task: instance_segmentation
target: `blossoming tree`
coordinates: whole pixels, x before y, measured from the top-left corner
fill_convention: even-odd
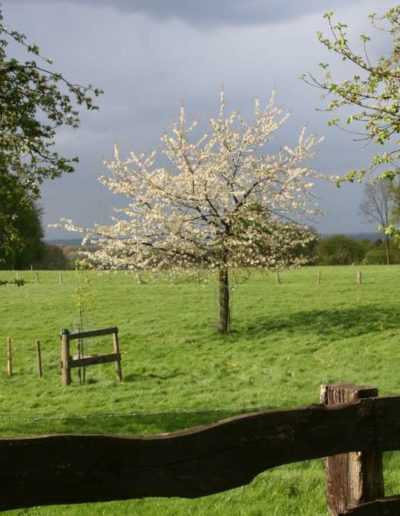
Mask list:
[[[302,132],[294,148],[283,147],[276,152],[268,152],[273,134],[288,118],[274,105],[274,95],[264,109],[256,98],[254,120],[249,124],[236,112],[226,114],[224,94],[222,92],[219,117],[210,119],[210,132],[198,140],[194,138],[196,122],[188,124],[182,106],[179,119],[161,139],[163,151],[171,166],[156,165],[156,150],[147,155],[131,153],[127,160],[122,159],[117,146],[113,161],[106,162],[111,174],[100,179],[112,192],[126,196],[130,200],[126,208],[117,211],[110,225],[96,225],[91,231],[64,220],[67,229],[86,233],[86,241],[96,241],[96,250],[87,253],[88,258],[103,267],[158,270],[166,268],[176,270],[201,267],[217,271],[219,276],[219,332],[226,333],[229,329],[229,269],[242,267],[272,269],[286,268],[301,263],[299,249],[315,236],[299,223],[309,214],[315,212],[315,201],[310,180],[316,174],[304,162],[313,157],[317,139]]]

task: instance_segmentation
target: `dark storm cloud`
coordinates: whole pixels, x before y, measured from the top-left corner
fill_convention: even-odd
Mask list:
[[[116,141],[125,157],[131,150],[147,152],[158,146],[161,134],[170,127],[183,98],[189,118],[198,117],[201,131],[206,130],[208,118],[218,112],[218,93],[223,83],[227,98],[227,109],[239,109],[245,118],[251,117],[252,100],[257,94],[266,102],[273,87],[278,91],[277,103],[294,114],[277,136],[276,143],[293,145],[302,126],[306,123],[309,133],[327,137],[313,164],[317,170],[336,175],[367,165],[374,148],[363,149],[362,144],[353,142],[351,136],[327,125],[328,113],[314,111],[322,106],[319,92],[298,80],[299,75],[308,71],[318,74],[318,63],[327,59],[327,51],[315,41],[315,31],[328,29],[322,13],[333,9],[338,19],[348,23],[350,34],[371,33],[367,14],[377,9],[382,12],[394,5],[394,0],[370,0],[306,0],[170,0],[0,0],[7,26],[26,32],[30,41],[38,43],[44,54],[53,58],[56,70],[83,84],[90,82],[104,90],[105,94],[98,99],[99,112],[82,112],[79,131],[60,130],[55,141],[61,155],[81,157],[75,173],[44,184],[42,190],[43,222],[53,224],[63,217],[72,218],[88,228],[96,222],[107,223],[113,206],[124,201],[111,194],[98,182],[97,177],[107,172],[102,160],[112,158],[113,146]],[[339,190],[330,184],[322,183],[318,187],[322,210],[330,214],[319,222],[320,232],[366,231],[358,213],[362,185],[346,185]],[[71,235],[58,229],[47,229],[47,238],[63,238]],[[336,70],[342,78],[348,77],[349,68],[339,60]],[[375,47],[375,39],[373,49],[382,56],[387,50]]]
[[[95,7],[106,7],[121,11],[146,15],[157,19],[164,20],[173,18],[181,20],[191,25],[213,27],[221,25],[262,25],[294,19],[313,12],[320,12],[327,9],[326,3],[320,0],[308,0],[304,2],[289,0],[163,0],[41,0],[53,5],[57,3],[73,3]],[[336,0],[335,9],[358,3],[361,0]],[[27,3],[27,0],[14,0],[15,3]]]

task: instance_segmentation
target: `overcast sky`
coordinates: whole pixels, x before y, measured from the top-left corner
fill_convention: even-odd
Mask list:
[[[315,109],[323,106],[319,91],[304,84],[298,77],[305,72],[319,73],[318,62],[330,61],[340,77],[349,75],[344,64],[330,56],[316,40],[316,31],[327,29],[323,13],[332,9],[341,21],[348,23],[353,34],[373,33],[367,15],[377,10],[384,11],[397,4],[393,1],[350,0],[117,0],[1,0],[6,26],[24,32],[32,42],[39,44],[43,54],[53,59],[55,69],[74,81],[84,84],[91,83],[105,91],[99,102],[99,112],[82,113],[79,130],[61,130],[57,138],[58,150],[68,156],[79,155],[80,161],[75,173],[44,184],[42,199],[45,224],[54,223],[64,216],[89,227],[94,222],[107,222],[113,206],[121,202],[98,183],[97,177],[107,172],[102,161],[111,157],[114,143],[119,143],[124,154],[132,150],[145,152],[157,146],[162,132],[170,127],[183,100],[189,116],[205,121],[217,112],[220,88],[223,84],[228,106],[250,116],[255,96],[268,99],[272,89],[276,88],[278,103],[291,113],[290,121],[280,130],[278,143],[291,145],[304,124],[311,133],[326,137],[314,162],[315,169],[336,175],[351,169],[366,166],[374,149],[352,141],[353,136],[327,126],[328,114]],[[323,233],[373,231],[373,226],[364,223],[358,212],[363,186],[348,185],[339,189],[327,184],[318,184],[317,189],[322,209],[328,213],[315,226]],[[371,50],[377,54],[385,50],[385,41],[372,41]],[[47,229],[47,238],[69,237],[61,230]]]

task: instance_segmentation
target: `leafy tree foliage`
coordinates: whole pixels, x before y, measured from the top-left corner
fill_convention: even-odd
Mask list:
[[[3,22],[2,12],[0,7],[0,158],[1,200],[4,204],[0,208],[0,260],[10,255],[10,247],[14,247],[14,255],[21,246],[21,237],[29,237],[18,225],[30,212],[33,226],[41,219],[35,213],[33,202],[40,194],[40,185],[44,179],[57,177],[66,172],[72,172],[78,159],[64,157],[54,150],[54,139],[57,129],[61,126],[69,126],[75,128],[79,126],[79,114],[76,105],[81,105],[90,110],[98,109],[92,99],[102,92],[90,85],[84,86],[71,82],[61,74],[50,69],[51,61],[42,57],[37,45],[29,43],[25,35],[17,31],[7,29]],[[21,61],[7,54],[8,46],[11,41],[24,47],[31,59]],[[31,245],[26,242],[25,250]],[[10,213],[11,205],[15,211]]]
[[[100,179],[112,192],[127,196],[129,204],[115,216],[110,226],[96,225],[93,230],[81,228],[70,221],[66,223],[67,229],[84,232],[98,247],[88,257],[107,268],[156,269],[165,268],[176,270],[198,267],[218,271],[220,284],[220,305],[219,332],[226,333],[229,328],[229,269],[241,267],[272,269],[286,268],[302,262],[297,250],[314,237],[307,230],[299,231],[299,222],[315,211],[315,199],[312,192],[313,184],[309,179],[316,174],[305,162],[312,158],[317,139],[302,132],[294,147],[283,147],[277,152],[269,151],[270,143],[275,133],[287,118],[274,104],[273,98],[264,108],[256,98],[253,122],[246,122],[237,112],[226,113],[225,100],[222,92],[219,117],[210,119],[209,132],[200,138],[195,135],[196,122],[188,125],[183,107],[171,133],[167,133],[162,137],[163,151],[170,166],[157,166],[155,150],[148,155],[133,153],[124,161],[116,147],[114,160],[107,163],[111,176]]]
[[[318,39],[329,51],[339,56],[342,60],[350,62],[354,68],[354,73],[350,78],[340,81],[334,79],[329,63],[319,63],[325,74],[324,80],[320,80],[309,74],[302,77],[306,82],[325,91],[324,98],[329,99],[327,109],[333,111],[347,106],[354,110],[345,120],[348,125],[358,124],[358,128],[354,131],[358,139],[373,142],[380,146],[386,146],[386,150],[375,155],[369,167],[370,171],[378,172],[381,179],[391,179],[399,173],[397,168],[400,156],[400,146],[397,138],[400,131],[400,91],[399,87],[400,75],[400,6],[395,6],[381,16],[371,13],[370,18],[373,26],[386,34],[391,42],[390,52],[373,60],[368,49],[370,37],[364,34],[360,35],[361,49],[358,53],[351,45],[347,33],[347,25],[340,22],[334,24],[332,12],[325,14],[330,30],[330,36],[318,32]],[[352,170],[340,180],[342,181],[360,179],[365,175],[366,170]],[[330,125],[339,125],[341,117],[335,117],[330,120]]]
[[[57,128],[63,125],[75,128],[79,126],[79,113],[74,107],[74,103],[85,106],[89,110],[97,109],[93,102],[93,97],[102,93],[90,85],[82,86],[72,83],[61,74],[38,64],[36,57],[49,66],[52,60],[42,58],[37,45],[28,43],[25,35],[13,30],[8,30],[3,23],[3,17],[0,11],[0,156],[0,169],[18,176],[22,185],[34,195],[39,195],[39,185],[46,178],[56,178],[64,172],[72,172],[77,158],[64,158],[52,149]],[[6,50],[11,39],[23,46],[33,58],[24,62],[19,61],[15,58],[7,56]]]
[[[391,206],[390,221],[394,224],[398,224],[400,221],[400,181],[398,177],[396,180],[390,182],[390,190]]]
[[[28,267],[32,264],[37,263],[41,258],[43,246],[42,241],[43,234],[40,215],[41,216],[40,210],[35,203],[34,199],[28,195],[16,176],[5,173],[0,173],[0,266],[3,268],[14,268],[19,269]]]

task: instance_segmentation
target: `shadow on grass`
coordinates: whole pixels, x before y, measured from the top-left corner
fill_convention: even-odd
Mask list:
[[[400,329],[400,309],[392,307],[383,308],[379,305],[363,305],[356,308],[326,309],[296,312],[285,317],[272,318],[268,317],[261,317],[236,332],[254,338],[260,338],[275,332],[285,332],[305,334],[313,334],[332,339],[336,339],[359,336],[391,329]]]
[[[0,433],[1,437],[10,436],[23,436],[52,434],[75,433],[90,434],[88,433],[105,434],[134,435],[153,434],[177,431],[196,426],[209,424],[236,415],[243,412],[237,412],[221,410],[211,411],[175,412],[154,414],[110,415],[93,415],[59,418],[14,418],[10,418],[6,421],[0,420]]]
[[[123,380],[125,383],[134,382],[140,380],[146,379],[163,381],[166,380],[173,379],[184,374],[184,373],[174,370],[172,372],[156,373],[147,370],[140,373],[131,373],[123,376]]]

